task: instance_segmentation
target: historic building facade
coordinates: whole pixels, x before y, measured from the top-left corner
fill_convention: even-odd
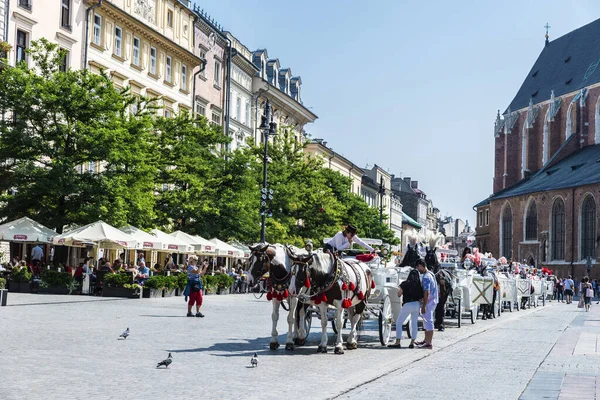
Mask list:
[[[8,27],[8,4],[9,0],[0,0],[0,41],[6,42],[7,41],[8,33],[7,31]]]
[[[301,94],[302,81],[299,76],[294,76],[290,68],[282,68],[278,59],[270,59],[266,49],[261,49],[253,52],[252,60],[258,71],[257,75],[253,77],[253,82],[252,86],[254,95],[258,97],[256,121],[260,121],[264,111],[264,104],[268,99],[273,109],[273,122],[277,123],[279,128],[287,128],[299,143],[303,143],[305,136],[304,128],[306,124],[314,122],[317,118],[315,114],[303,105]],[[261,141],[261,133],[257,131],[254,136]]]
[[[537,265],[547,265],[563,275],[569,273],[584,274],[587,259],[591,258],[594,266],[598,257],[598,224],[597,213],[600,188],[600,86],[599,61],[600,45],[588,38],[600,35],[600,20],[595,21],[546,44],[515,97],[502,117],[498,114],[494,129],[495,140],[494,193],[477,205],[477,241],[483,249],[517,261],[527,260]]]
[[[405,177],[403,178],[392,175],[391,180],[391,185],[392,189],[400,198],[403,205],[403,212],[411,219],[407,219],[407,221],[413,222],[413,227],[419,226],[422,234],[426,235],[428,231],[428,220],[427,216],[430,203],[426,195],[418,186],[418,181],[411,180],[411,177]]]
[[[96,2],[97,7],[91,12],[87,48],[87,65],[92,72],[104,71],[110,76],[116,87],[130,86],[133,94],[160,99],[161,113],[167,117],[179,112],[192,110],[193,71],[204,61],[195,53],[195,16],[188,3],[174,0],[116,0],[112,1]]]
[[[323,166],[330,169],[338,172],[351,179],[351,186],[350,191],[357,195],[361,195],[362,178],[364,174],[364,170],[357,166],[349,160],[329,147],[327,147],[327,142],[320,139],[315,139],[305,145],[304,150],[305,154],[321,158],[323,161]]]

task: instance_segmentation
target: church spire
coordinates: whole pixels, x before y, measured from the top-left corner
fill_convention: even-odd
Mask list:
[[[545,45],[546,47],[549,43],[549,29],[550,27],[548,23],[545,23],[547,24],[543,27],[546,28],[545,41]]]

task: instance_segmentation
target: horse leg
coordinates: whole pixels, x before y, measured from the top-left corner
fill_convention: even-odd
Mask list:
[[[347,349],[352,350],[357,349],[357,328],[361,315],[356,312],[355,307],[350,307],[348,310],[348,314],[351,325],[351,329],[347,339]]]
[[[296,345],[301,346],[305,344],[307,335],[304,323],[306,315],[306,309],[304,305],[297,303],[298,314],[296,323],[294,325],[294,333],[295,339],[294,341]]]
[[[272,302],[273,307],[272,316],[272,328],[270,344],[270,349],[275,350],[279,348],[278,337],[277,324],[279,319],[279,315],[280,301],[273,299]]]
[[[327,340],[328,342],[327,333],[327,326],[328,322],[327,317],[327,303],[321,302],[318,306],[319,308],[322,331],[321,341],[318,347],[317,351],[321,353],[327,353]]]
[[[286,350],[294,350],[294,332],[296,328],[295,319],[296,311],[297,299],[294,295],[293,297],[289,297],[289,310],[287,319],[288,325],[288,332],[286,344]]]
[[[334,300],[333,302],[336,309],[335,320],[337,331],[336,339],[335,350],[334,349],[335,354],[344,354],[343,347],[343,343],[342,332],[343,324],[344,310],[341,305],[341,300]]]

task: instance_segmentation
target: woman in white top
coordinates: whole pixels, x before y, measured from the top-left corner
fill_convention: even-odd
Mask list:
[[[357,228],[350,224],[345,226],[343,231],[338,232],[331,240],[325,244],[323,250],[327,252],[338,252],[351,247],[352,243],[355,243],[367,249],[372,252],[375,250],[372,247],[365,243],[357,236]]]

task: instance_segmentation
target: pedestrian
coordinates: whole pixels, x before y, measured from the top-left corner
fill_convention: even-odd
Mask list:
[[[557,292],[556,298],[559,302],[563,302],[564,304],[564,287],[563,280],[564,279],[560,278],[556,280],[556,294]]]
[[[418,270],[422,275],[423,295],[423,302],[421,308],[421,312],[423,320],[423,325],[425,332],[425,340],[416,344],[419,348],[432,349],[432,343],[434,324],[434,312],[438,302],[438,287],[434,276],[427,268],[423,259],[416,260],[416,266]]]
[[[593,291],[594,297],[596,296],[597,290],[597,281],[595,280],[591,280],[591,283]]]
[[[195,255],[191,255],[188,259],[189,264],[187,270],[188,278],[188,282],[190,286],[187,317],[195,317],[191,310],[194,304],[196,305],[196,317],[205,317],[200,311],[200,307],[202,306],[203,295],[202,297],[202,283],[201,276],[205,274],[208,267],[207,263],[201,268],[196,266],[198,259]]]
[[[586,311],[587,312],[589,312],[591,304],[591,300],[593,296],[593,289],[588,277],[584,277],[582,280],[582,286],[580,294],[583,298]]]
[[[566,298],[566,304],[571,304],[573,296],[573,292],[575,285],[575,284],[570,274],[567,279],[565,279],[563,283],[564,286],[564,290]]]
[[[402,325],[410,316],[411,341],[408,347],[413,349],[418,331],[418,319],[420,304],[423,299],[423,288],[418,270],[414,269],[409,272],[407,280],[403,281],[398,289],[398,297],[402,296],[402,307],[396,319],[396,342],[387,346],[391,348],[401,348]]]

